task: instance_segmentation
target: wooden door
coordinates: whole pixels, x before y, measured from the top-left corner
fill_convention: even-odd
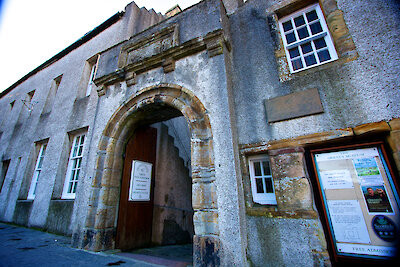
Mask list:
[[[118,217],[116,241],[116,248],[123,250],[149,246],[151,243],[153,214],[154,186],[154,181],[156,153],[156,146],[157,130],[147,126],[137,129],[134,135],[129,141],[126,147],[122,182]],[[132,160],[138,160],[153,164],[152,172],[150,201],[128,201],[132,166]]]

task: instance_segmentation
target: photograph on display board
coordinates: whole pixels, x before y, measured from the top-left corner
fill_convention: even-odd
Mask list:
[[[361,186],[362,192],[363,192],[365,201],[369,212],[374,213],[378,212],[379,213],[392,213],[393,211],[388,197],[384,186],[382,185],[378,185],[380,186]]]
[[[370,177],[374,176],[382,179],[380,173],[379,169],[376,162],[375,158],[355,158],[357,159],[353,159],[353,160],[357,174],[360,178],[365,176]]]
[[[369,185],[370,186],[383,185],[384,181],[380,171],[375,157],[369,157],[365,158],[358,158],[352,159],[358,178],[360,184],[365,186]]]

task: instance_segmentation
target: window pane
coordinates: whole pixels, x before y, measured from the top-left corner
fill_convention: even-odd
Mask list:
[[[69,193],[73,192],[72,191],[73,182],[69,182],[69,187],[67,192]]]
[[[77,146],[74,146],[73,149],[72,157],[76,157],[77,150]]]
[[[261,171],[260,162],[254,162],[254,166],[255,176],[261,176]]]
[[[37,194],[36,193],[36,190],[40,175],[40,171],[37,172],[37,177],[35,183],[34,181],[34,186],[33,195]]]
[[[96,64],[94,64],[91,68],[90,81],[92,81],[94,77],[96,69]]]
[[[79,166],[77,166],[78,160],[79,159],[74,159],[72,160],[73,162],[73,166],[72,164],[74,170],[75,169]]]
[[[294,47],[296,48],[289,49],[290,58],[294,58],[299,56],[300,54],[298,48],[299,47]]]
[[[267,193],[273,193],[273,186],[272,179],[270,178],[265,178],[266,189]]]
[[[289,31],[289,30],[293,29],[293,27],[291,22],[290,20],[282,24],[284,31],[285,32]]]
[[[81,169],[78,169],[76,170],[75,179],[73,180],[78,181],[80,170]]]
[[[316,64],[317,62],[315,57],[314,54],[312,54],[310,55],[305,57],[305,61],[307,66],[310,66]]]
[[[309,25],[311,30],[312,34],[316,34],[322,32],[322,27],[319,21],[318,21],[314,23]]]
[[[301,47],[303,54],[307,54],[308,53],[313,51],[311,50],[313,50],[310,42],[306,43],[302,45],[301,46]]]
[[[305,27],[298,29],[297,32],[300,39],[303,39],[309,36],[308,30],[307,27]]]
[[[77,183],[73,183],[73,184],[72,192],[70,193],[76,193],[76,191]]]
[[[79,148],[77,156],[82,156],[82,154],[83,146],[79,146]]]
[[[86,135],[82,135],[81,137],[80,144],[83,145],[84,144],[85,136]]]
[[[321,63],[322,62],[332,59],[331,58],[331,57],[328,50],[323,50],[318,52],[318,57]]]
[[[322,38],[314,40],[314,44],[316,48],[317,49],[324,48],[322,47],[327,47],[326,43],[324,39],[325,38]]]
[[[38,164],[37,169],[41,169],[42,167],[43,161],[43,157],[39,157],[39,159],[37,160],[39,160]]]
[[[37,184],[35,183],[33,191],[33,195],[37,194],[36,193]]]
[[[298,27],[305,24],[305,21],[303,15],[300,16],[295,18],[294,17],[294,22],[296,26],[297,27]]]
[[[264,193],[263,184],[262,179],[264,178],[259,178],[255,179],[256,181],[257,194],[258,193]]]
[[[269,162],[268,161],[264,161],[262,162],[264,175],[271,175],[270,170]]]
[[[291,32],[291,33],[284,35],[286,36],[286,40],[288,44],[292,43],[296,41],[296,38],[294,32]]]
[[[315,10],[311,11],[307,13],[306,14],[306,15],[308,22],[314,21],[314,20],[318,19],[318,18],[317,14]]]
[[[68,181],[74,181],[76,173],[76,170],[72,170],[71,173],[70,180]]]
[[[303,65],[301,59],[294,59],[296,60],[292,60],[292,64],[293,70],[297,70],[303,68]]]
[[[44,157],[47,146],[47,144],[44,144],[43,147],[42,153],[42,157]]]
[[[81,167],[82,158],[78,158],[77,161],[78,162],[77,167],[78,168],[80,169]]]

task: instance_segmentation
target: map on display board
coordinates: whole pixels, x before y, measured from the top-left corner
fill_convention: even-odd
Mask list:
[[[331,152],[315,153],[314,158],[324,203],[336,250],[337,255],[350,255],[380,257],[392,257],[396,255],[397,238],[400,227],[399,216],[398,196],[392,180],[385,168],[384,162],[377,147],[364,148]]]

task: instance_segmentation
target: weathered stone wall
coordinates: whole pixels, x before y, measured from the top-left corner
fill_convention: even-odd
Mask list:
[[[295,74],[289,74],[284,64],[287,64],[276,23],[277,14],[290,4],[302,2],[293,0],[281,1],[265,1],[251,0],[230,17],[232,38],[233,72],[232,79],[237,128],[241,158],[241,165],[247,216],[248,242],[247,258],[252,266],[288,266],[292,265],[317,266],[329,265],[330,261],[325,236],[314,199],[314,188],[308,171],[303,149],[311,145],[322,145],[352,138],[356,140],[366,140],[379,137],[383,140],[387,139],[398,168],[399,150],[396,126],[397,120],[391,119],[400,117],[400,96],[397,92],[400,84],[395,74],[400,72],[399,55],[396,51],[400,48],[396,38],[400,31],[396,25],[399,21],[398,3],[394,1],[361,3],[356,1],[319,1],[324,12],[339,55],[339,60]],[[269,114],[265,111],[264,100],[306,91],[317,87],[323,110],[322,113],[269,123]],[[273,177],[277,201],[277,205],[268,206],[255,204],[252,199],[248,169],[248,157],[257,154],[266,154],[270,156]],[[296,105],[301,106],[301,99]]]
[[[325,237],[313,199],[312,185],[304,165],[304,148],[294,146],[289,148],[266,150],[262,151],[269,154],[273,176],[277,204],[268,206],[253,203],[251,193],[246,152],[242,154],[243,177],[246,194],[246,207],[248,231],[248,246],[247,257],[253,266],[288,266],[296,263],[308,266],[329,264],[329,257]],[[252,148],[253,152],[258,148]]]
[[[51,200],[48,214],[45,227],[45,230],[51,232],[58,234],[67,235],[72,235],[72,230],[70,226],[70,221],[72,214],[74,204],[74,200]]]
[[[248,250],[248,259],[256,266],[263,266],[265,261],[268,261],[269,255],[282,255],[281,261],[291,265],[290,259],[296,259],[300,262],[306,260],[303,264],[325,265],[330,264],[326,241],[314,200],[313,191],[317,190],[311,176],[307,171],[307,166],[304,155],[304,148],[333,142],[351,144],[351,140],[367,140],[378,136],[382,138],[386,136],[387,141],[391,148],[395,164],[399,167],[398,154],[399,139],[396,137],[398,118],[385,123],[385,121],[365,124],[352,128],[341,129],[329,132],[318,133],[282,140],[273,140],[269,142],[241,146],[241,154],[244,186],[245,190],[246,210],[248,217],[248,224],[253,223],[252,227],[256,226],[257,230],[249,231],[249,248],[253,246],[254,250]],[[248,171],[247,156],[261,153],[270,155],[277,201],[277,205],[269,206],[254,204],[252,200],[250,185],[250,179]],[[319,238],[302,242],[296,239],[289,243],[282,239],[285,254],[270,254],[275,252],[269,249],[259,249],[259,247],[266,248],[262,243],[269,239],[262,232],[272,220],[271,232],[276,231],[276,224],[297,224],[296,235],[312,232]],[[289,235],[295,235],[286,232],[288,229],[292,229],[290,225],[286,225],[278,231],[283,231]],[[302,246],[308,246],[308,250],[302,251],[303,255],[297,254]],[[299,219],[304,219],[312,224],[302,224]],[[269,240],[270,243],[277,242],[275,238],[273,241]],[[282,249],[277,243],[276,248]],[[264,260],[261,255],[265,255]]]
[[[33,202],[29,200],[20,200],[16,202],[16,204],[15,209],[12,221],[13,222],[19,225],[28,226],[29,217]]]
[[[0,99],[0,112],[7,115],[0,124],[0,153],[2,160],[12,159],[0,196],[0,220],[44,228],[73,236],[73,245],[92,250],[112,249],[114,245],[120,182],[125,144],[137,125],[159,122],[183,114],[191,131],[192,185],[192,204],[194,211],[194,263],[198,265],[246,266],[246,262],[254,266],[311,265],[330,265],[326,241],[314,200],[312,181],[308,173],[304,150],[307,146],[352,138],[385,137],[399,169],[400,146],[398,120],[400,113],[397,75],[400,71],[399,60],[399,4],[393,1],[320,0],[339,53],[340,60],[293,75],[285,72],[276,24],[276,12],[297,0],[271,1],[249,0],[242,7],[242,1],[206,0],[142,32],[148,23],[156,23],[160,18],[151,13],[143,23],[136,23],[134,18],[141,12],[133,5],[129,5],[123,17],[100,34],[29,78]],[[315,88],[322,105],[322,113],[269,123],[264,106],[265,100]],[[276,206],[255,205],[252,201],[249,179],[247,157],[256,154],[270,155],[277,200]],[[83,165],[76,198],[73,202],[59,202],[66,171],[71,135],[79,132],[87,133]],[[33,166],[34,143],[48,139],[48,144],[41,177],[35,202],[17,202],[27,190]],[[83,97],[87,82],[85,61],[99,53],[100,59],[95,82],[98,86],[89,97]],[[61,76],[61,81],[51,111],[44,108],[54,81]],[[33,90],[34,108],[29,112],[21,101]]]
[[[400,85],[399,80],[394,78],[396,73],[400,72],[399,59],[399,43],[395,41],[400,31],[396,26],[400,18],[397,11],[399,6],[397,1],[373,1],[368,3],[362,3],[358,1],[337,1],[338,12],[342,14],[349,33],[355,45],[358,58],[348,62],[332,63],[312,68],[305,72],[294,75],[287,81],[281,82],[279,68],[275,54],[276,29],[268,17],[267,11],[277,3],[288,4],[294,1],[263,1],[253,0],[248,2],[230,17],[232,32],[233,60],[235,72],[233,78],[238,135],[240,144],[245,144],[273,140],[277,140],[314,133],[356,126],[366,123],[392,119],[400,116],[399,98],[398,89]],[[313,88],[318,88],[324,112],[317,115],[309,116],[273,123],[266,123],[268,116],[265,111],[263,100]]]
[[[240,187],[236,184],[241,180],[235,152],[237,144],[231,124],[233,120],[233,114],[225,111],[232,110],[226,77],[226,59],[222,53],[229,53],[229,48],[225,46],[225,36],[222,30],[220,1],[203,1],[194,7],[171,18],[164,24],[160,24],[122,44],[104,52],[100,57],[100,65],[99,74],[95,81],[99,88],[100,97],[96,112],[99,118],[93,128],[93,139],[88,158],[89,166],[95,166],[92,176],[93,184],[88,179],[82,187],[87,188],[94,187],[93,192],[84,192],[82,199],[90,199],[88,215],[86,222],[77,219],[77,225],[85,225],[85,233],[78,233],[82,228],[76,227],[76,236],[84,236],[83,239],[76,238],[77,245],[97,250],[107,248],[113,244],[110,238],[115,222],[109,216],[114,213],[115,195],[118,191],[117,181],[108,179],[119,179],[118,172],[120,165],[118,156],[123,145],[124,135],[143,119],[149,121],[159,121],[166,118],[157,113],[159,117],[141,117],[138,112],[143,110],[144,114],[155,104],[171,106],[182,112],[188,122],[191,130],[193,194],[194,222],[195,233],[194,242],[195,252],[194,263],[201,264],[210,262],[228,265],[243,265],[245,261],[245,252],[246,242],[244,233],[246,227],[243,215],[237,207],[243,208]],[[141,46],[141,40],[152,40],[156,43],[163,38],[168,43],[164,46]],[[85,210],[78,210],[75,218],[86,218]],[[148,57],[135,57],[135,51],[144,51]],[[198,125],[197,116],[207,118]],[[157,31],[166,33],[165,37],[158,35]],[[171,43],[168,34],[173,34]],[[103,244],[100,240],[109,240]],[[173,95],[164,96],[168,92]],[[115,157],[108,158],[112,153]],[[110,183],[110,188],[104,187]]]
[[[0,111],[3,115],[0,121],[0,156],[2,160],[11,159],[9,170],[0,197],[0,219],[9,222],[16,220],[20,223],[41,228],[46,228],[46,222],[61,220],[68,226],[58,232],[70,234],[71,211],[62,215],[48,211],[51,205],[50,200],[54,198],[59,199],[64,181],[69,149],[68,132],[85,129],[93,123],[98,98],[94,89],[89,97],[84,97],[88,79],[85,74],[85,67],[86,61],[98,53],[122,41],[162,20],[162,16],[144,9],[140,9],[133,3],[126,7],[124,15],[93,38],[82,44],[63,57],[45,67],[19,84],[0,99]],[[42,141],[48,138],[47,155],[52,155],[45,157],[40,181],[37,188],[38,193],[35,200],[29,209],[25,208],[26,203],[19,202],[16,208],[17,198],[26,199],[37,155],[31,152],[35,150],[35,142]],[[50,109],[47,103],[55,79],[61,77],[61,81]],[[27,93],[35,91],[31,101],[33,107],[30,112],[21,100],[27,100]],[[86,179],[84,171],[80,179]],[[143,21],[136,20],[139,14]],[[48,220],[48,216],[55,216]]]
[[[313,219],[309,219],[295,218],[291,219],[273,218],[265,218],[261,216],[248,216],[247,223],[249,229],[248,240],[249,244],[248,249],[248,260],[250,266],[330,266],[329,256],[326,250],[325,241],[325,237],[321,229],[322,228],[319,220]]]

